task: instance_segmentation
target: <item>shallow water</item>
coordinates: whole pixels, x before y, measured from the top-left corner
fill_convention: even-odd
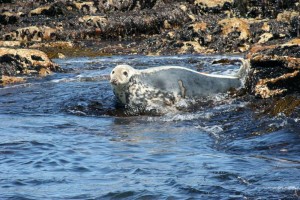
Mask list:
[[[239,63],[231,65],[211,65],[213,60],[223,58],[235,59],[235,57],[217,56],[196,56],[165,57],[124,56],[55,60],[68,72],[53,75],[39,80],[29,80],[30,83],[0,88],[0,169],[0,199],[212,199],[300,199],[300,133],[299,119],[290,118],[283,115],[259,118],[249,107],[247,101],[232,98],[225,95],[218,95],[188,112],[169,113],[161,116],[124,116],[115,109],[114,97],[107,76],[116,64],[126,63],[141,69],[162,65],[179,65],[210,73],[232,74],[237,71]]]

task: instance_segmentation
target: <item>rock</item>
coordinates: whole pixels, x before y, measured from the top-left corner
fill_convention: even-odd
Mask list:
[[[48,75],[51,75],[52,73],[52,71],[48,68],[41,68],[38,73],[39,73],[40,76],[44,77]]]
[[[61,2],[57,2],[50,5],[42,6],[34,9],[29,12],[29,16],[41,15],[45,15],[50,17],[61,16],[65,16],[71,13],[69,9],[67,8],[69,8],[66,3]]]
[[[287,23],[291,22],[293,18],[299,16],[300,14],[299,12],[293,11],[284,11],[283,13],[279,13],[277,16],[277,21],[287,22]]]
[[[300,17],[299,15],[294,17],[293,17],[291,21],[291,25],[290,30],[291,37],[298,37],[299,39],[300,35]]]
[[[95,6],[93,1],[89,1],[85,2],[75,2],[73,3],[77,9],[87,14],[95,14],[97,12],[97,8]]]
[[[200,46],[200,44],[196,41],[192,41],[188,42],[183,42],[183,46],[182,46],[180,51],[178,52],[182,54],[193,52],[195,52],[200,53],[204,51],[204,48]]]
[[[0,24],[6,25],[11,24],[16,24],[19,20],[20,16],[24,15],[23,14],[22,12],[14,13],[13,13],[6,11],[7,12],[2,12],[4,13],[0,14]]]
[[[256,43],[260,44],[265,43],[272,39],[273,38],[273,34],[269,33],[265,33],[261,35],[260,38],[260,40]]]
[[[248,21],[244,19],[232,18],[227,18],[219,21],[217,26],[213,29],[211,30],[213,31],[212,36],[211,42],[209,42],[208,47],[215,50],[217,52],[229,52],[238,53],[247,51],[250,47],[250,39],[251,35],[250,30],[250,25]]]
[[[223,7],[225,3],[233,3],[233,0],[195,0],[194,4],[197,5],[201,5],[206,6],[211,8],[212,7]]]
[[[229,10],[229,9],[232,5],[233,4],[233,0],[195,0],[194,3],[197,6],[203,11],[206,12],[211,12],[218,13],[222,11],[223,10]]]
[[[28,46],[31,48],[55,48],[59,49],[64,48],[72,48],[74,47],[74,43],[73,43],[69,41],[68,42],[66,41],[53,41],[55,42],[50,42],[42,43],[44,42],[38,43],[33,43],[35,44]],[[1,45],[1,40],[0,43]]]
[[[299,2],[298,0],[280,1],[258,1],[238,0],[234,0],[234,4],[233,5],[237,16],[241,16],[251,18],[263,18],[276,19],[277,15],[283,11],[284,10],[297,10],[297,7]]]
[[[61,53],[60,53],[58,53],[58,58],[63,59],[67,57],[63,54]]]
[[[261,99],[255,98],[253,102],[252,100],[249,104],[249,106],[256,114],[256,118],[273,117],[283,116],[290,117],[296,119],[300,117],[300,98],[299,94],[288,94],[290,95],[274,97],[273,98]]]
[[[295,110],[300,107],[300,100],[299,96],[292,95],[288,95],[288,96],[277,98],[275,98],[271,99],[271,102],[268,102],[268,106],[262,111],[272,116],[276,116],[280,114],[283,114],[287,116],[291,116],[291,115],[296,113]]]
[[[207,27],[207,23],[203,22],[197,22],[191,25],[191,26],[195,32],[204,31],[206,31]]]
[[[218,22],[218,23],[221,27],[223,37],[228,37],[228,35],[234,32],[237,32],[239,35],[239,39],[242,40],[248,40],[250,36],[250,28],[249,24],[245,19],[233,18],[227,18],[229,19],[224,19]]]
[[[4,35],[5,40],[27,41],[32,41],[39,42],[44,40],[48,40],[55,39],[56,34],[58,31],[57,29],[51,28],[47,26],[38,27],[36,26],[32,26],[28,27],[20,28],[16,30]]]
[[[246,82],[247,87],[248,91],[256,96],[263,98],[267,98],[276,96],[280,96],[300,91],[300,39],[296,39],[280,45],[264,46],[256,46],[252,48],[247,56],[250,60],[251,66],[252,69]]]
[[[39,15],[40,15],[46,11],[50,9],[50,5],[46,6],[39,7],[35,9],[34,9],[31,11],[29,13],[30,16]]]
[[[7,76],[2,75],[1,77],[0,75],[0,85],[4,86],[5,85],[14,84],[21,83],[25,82],[25,79],[23,77],[19,77]]]
[[[251,46],[257,44],[263,44],[267,46],[300,36],[299,0],[279,1],[218,0],[114,0],[104,0],[60,1],[56,0],[28,1],[22,1],[6,4],[1,4],[0,13],[0,41],[21,41],[19,46],[33,47],[46,44],[57,41],[78,43],[83,48],[97,48],[97,51],[125,54],[129,52],[145,54],[167,54],[212,52],[217,53],[239,53],[248,51]],[[1,46],[18,46],[17,43],[6,43]],[[130,43],[130,52],[126,47]]]
[[[32,75],[43,74],[54,71],[62,71],[60,67],[51,61],[45,53],[41,51],[32,49],[20,49],[4,48],[0,48],[0,75],[12,76],[27,75]]]
[[[0,41],[0,47],[20,47],[21,46],[21,42],[19,41]]]
[[[80,18],[79,17],[78,21],[83,24],[87,26],[93,27],[96,28],[100,28],[99,32],[100,31],[104,31],[104,30],[108,24],[108,20],[107,17],[103,16],[84,16]]]

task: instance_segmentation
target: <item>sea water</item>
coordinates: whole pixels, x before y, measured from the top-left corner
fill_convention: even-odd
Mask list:
[[[290,118],[283,115],[258,117],[255,112],[248,106],[249,102],[222,94],[218,95],[188,111],[169,113],[160,116],[134,115],[130,116],[118,111],[108,77],[112,68],[118,64],[128,64],[139,69],[165,65],[177,65],[204,72],[229,75],[237,72],[239,68],[238,61],[228,65],[212,64],[214,60],[223,59],[235,60],[235,56],[205,56],[188,55],[184,56],[119,56],[88,58],[71,58],[54,60],[67,72],[54,74],[45,78],[34,78],[26,83],[0,88],[0,199],[300,199],[300,132],[299,119]]]

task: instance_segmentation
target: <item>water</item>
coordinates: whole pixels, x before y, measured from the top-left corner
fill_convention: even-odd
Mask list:
[[[232,74],[238,70],[238,62],[231,65],[211,65],[212,61],[226,56],[208,56],[153,57],[133,56],[115,56],[117,57],[79,58],[55,61],[68,71],[67,73],[55,74],[44,79],[32,80],[24,84],[0,88],[0,199],[300,199],[300,148],[299,119],[281,115],[274,117],[257,117],[255,112],[248,106],[247,100],[237,99],[224,95],[218,95],[200,104],[190,111],[171,113],[160,116],[126,116],[115,108],[114,98],[107,77],[113,67],[117,64],[126,63],[138,68],[144,68],[162,65],[179,65],[211,73]]]

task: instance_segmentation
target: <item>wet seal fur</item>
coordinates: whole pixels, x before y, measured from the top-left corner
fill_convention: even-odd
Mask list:
[[[234,76],[218,75],[201,73],[187,68],[175,66],[163,66],[140,70],[135,69],[128,65],[117,65],[112,71],[110,75],[110,80],[115,96],[120,104],[132,108],[139,108],[139,109],[164,107],[174,105],[182,99],[188,98],[191,99],[195,99],[208,96],[219,93],[224,93],[233,88],[240,88],[243,84],[243,80],[248,72],[250,67],[248,60],[240,59],[242,64],[238,73]]]

